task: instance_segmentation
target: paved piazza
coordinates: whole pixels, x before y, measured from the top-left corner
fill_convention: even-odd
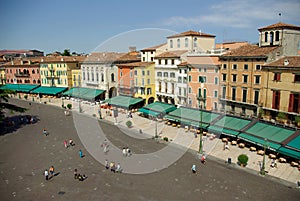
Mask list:
[[[300,200],[300,190],[293,183],[267,176],[260,176],[255,172],[245,168],[241,168],[234,164],[229,165],[214,157],[209,157],[206,165],[200,164],[198,157],[194,151],[188,151],[174,163],[167,167],[152,173],[142,174],[134,174],[131,168],[135,166],[135,161],[130,159],[123,159],[121,151],[119,161],[127,173],[113,173],[106,169],[100,160],[106,159],[110,160],[113,154],[117,154],[122,147],[129,147],[134,154],[145,154],[154,152],[165,148],[168,144],[158,143],[151,139],[138,139],[126,134],[111,122],[102,119],[99,123],[105,137],[110,143],[111,150],[105,156],[100,145],[104,138],[91,138],[98,132],[88,123],[96,120],[91,115],[81,114],[76,114],[65,116],[63,110],[58,107],[35,103],[29,105],[27,101],[9,100],[13,103],[29,108],[26,114],[33,115],[39,120],[33,124],[20,125],[15,119],[15,129],[7,130],[1,127],[0,146],[0,197],[2,201],[11,200],[33,201],[62,200],[86,201],[91,200],[118,200],[131,201],[160,200],[165,201],[170,200],[239,200],[243,201],[274,200]],[[52,164],[55,168],[56,176],[47,182],[43,174],[45,168],[49,169]],[[73,119],[78,118],[82,124],[83,130],[89,137],[82,139],[82,133],[78,135]],[[73,172],[76,167],[79,173],[85,174],[88,178],[82,182],[74,179]],[[76,145],[66,149],[63,142],[71,137]],[[191,172],[192,163],[197,165],[197,175]],[[42,133],[44,126],[49,131],[49,135],[45,137]],[[83,150],[84,157],[80,159],[78,151]],[[88,146],[89,143],[94,143],[100,146]],[[9,116],[25,114],[12,114],[8,113]]]

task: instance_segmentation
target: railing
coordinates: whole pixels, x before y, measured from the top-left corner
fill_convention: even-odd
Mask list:
[[[30,74],[28,73],[15,73],[15,75],[14,73],[15,77],[30,77]]]

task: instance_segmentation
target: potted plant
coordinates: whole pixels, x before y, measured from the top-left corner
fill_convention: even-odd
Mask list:
[[[285,113],[281,112],[279,112],[277,116],[277,121],[279,121],[281,123],[286,123],[287,121],[287,115]]]
[[[263,118],[264,114],[264,110],[261,108],[260,107],[259,112],[258,116],[259,114],[258,118],[261,118],[259,119]]]
[[[129,119],[126,123],[127,127],[130,128],[132,127],[132,123]]]
[[[70,110],[72,108],[72,104],[70,102],[68,105],[67,103],[67,108]]]
[[[242,154],[238,156],[238,164],[243,167],[245,167],[247,164],[248,160],[248,156],[246,154]]]

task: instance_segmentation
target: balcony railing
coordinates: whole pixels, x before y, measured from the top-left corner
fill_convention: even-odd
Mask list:
[[[30,77],[30,74],[28,73],[15,73],[15,77]]]

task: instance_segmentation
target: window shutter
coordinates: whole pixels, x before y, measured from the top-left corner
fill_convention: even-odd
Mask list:
[[[273,91],[272,104],[272,108],[275,109],[276,109],[276,104],[275,106],[276,102],[275,103],[276,99],[276,91]]]
[[[289,105],[288,110],[289,112],[293,112],[294,98],[294,94],[291,93],[290,96],[289,101]]]

